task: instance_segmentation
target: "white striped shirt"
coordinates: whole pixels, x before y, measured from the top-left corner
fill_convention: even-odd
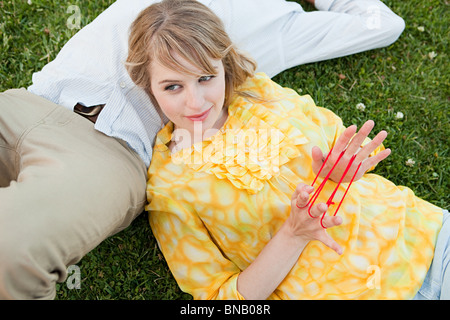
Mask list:
[[[263,71],[271,76],[296,65],[338,57],[388,45],[395,41],[404,29],[404,21],[378,0],[316,0],[316,6],[321,12],[304,12],[301,6],[295,2],[280,0],[199,0],[213,10],[223,20],[227,31],[234,42],[242,49],[250,53],[258,63],[258,71]],[[80,103],[86,106],[106,104],[96,122],[95,128],[109,136],[122,139],[137,152],[147,166],[151,163],[153,141],[161,126],[161,120],[145,92],[132,82],[124,66],[127,56],[129,27],[140,11],[156,1],[152,0],[118,0],[90,23],[82,29],[68,41],[56,58],[33,76],[33,83],[27,90],[72,110],[75,104]]]

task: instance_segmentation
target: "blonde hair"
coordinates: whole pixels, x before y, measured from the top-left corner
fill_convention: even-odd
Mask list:
[[[174,54],[177,54],[200,70],[206,75],[213,75],[217,73],[209,59],[221,59],[224,66],[226,88],[224,105],[228,106],[234,93],[240,94],[237,90],[249,76],[253,76],[256,68],[256,62],[241,52],[235,47],[227,34],[221,21],[209,8],[194,0],[164,0],[150,6],[142,11],[132,25],[129,40],[129,51],[126,66],[128,73],[135,84],[145,89],[156,106],[158,105],[151,91],[151,84],[150,66],[153,61],[157,61],[168,68],[189,74],[193,72],[187,69],[174,58]]]

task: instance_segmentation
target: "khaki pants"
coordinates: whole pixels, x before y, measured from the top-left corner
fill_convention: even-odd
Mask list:
[[[146,168],[141,159],[124,142],[107,136],[95,130],[91,122],[65,108],[54,104],[23,89],[13,89],[0,94],[0,299],[51,299],[55,297],[55,284],[67,278],[67,266],[75,263],[107,237],[116,233],[129,225],[134,218],[142,212],[145,204]]]

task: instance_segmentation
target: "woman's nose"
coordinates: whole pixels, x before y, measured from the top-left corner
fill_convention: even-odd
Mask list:
[[[205,101],[203,93],[201,89],[197,87],[192,87],[185,91],[187,92],[186,97],[186,104],[188,108],[197,111],[201,112]]]

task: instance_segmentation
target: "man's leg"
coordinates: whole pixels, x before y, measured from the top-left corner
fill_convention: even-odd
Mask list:
[[[0,190],[0,299],[50,299],[55,297],[55,283],[66,279],[68,265],[74,264],[106,238],[126,227],[142,211],[145,203],[146,169],[141,159],[122,142],[95,131],[91,122],[68,110],[30,93],[23,89],[7,91],[0,95]]]

